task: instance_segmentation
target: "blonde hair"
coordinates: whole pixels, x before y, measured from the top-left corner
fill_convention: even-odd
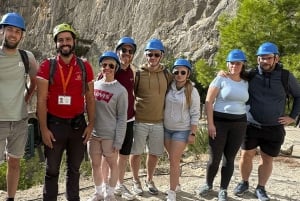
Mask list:
[[[193,82],[188,79],[187,80],[184,87],[185,87],[185,92],[186,100],[188,107],[190,107],[192,103],[192,94],[193,86]]]

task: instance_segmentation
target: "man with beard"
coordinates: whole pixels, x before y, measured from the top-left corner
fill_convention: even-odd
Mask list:
[[[25,23],[23,17],[16,13],[6,13],[3,17],[0,23],[0,34],[3,39],[2,44],[0,47],[0,123],[0,164],[4,161],[5,157],[4,152],[6,153],[7,167],[7,189],[8,201],[14,200],[18,184],[20,172],[20,158],[23,157],[28,135],[27,130],[27,122],[28,114],[26,106],[36,87],[36,74],[38,65],[32,52],[26,51],[29,61],[29,70],[28,72],[30,80],[29,89],[25,91],[25,84],[27,76],[25,76],[25,69],[21,57],[17,48],[21,40],[22,40],[25,29]]]
[[[144,151],[144,149],[147,145],[147,177],[145,183],[146,188],[151,195],[158,195],[158,190],[153,182],[153,178],[158,160],[158,157],[163,155],[164,149],[164,130],[163,125],[164,109],[165,97],[168,87],[168,86],[172,79],[172,75],[166,71],[165,66],[160,63],[163,58],[165,50],[162,42],[158,39],[153,38],[149,40],[146,46],[144,54],[148,62],[141,66],[141,70],[137,72],[135,84],[136,108],[134,128],[134,139],[131,152],[130,163],[133,175],[133,190],[135,194],[142,195],[143,193],[142,185],[139,178],[139,172],[141,160],[141,155]]]
[[[68,24],[63,23],[56,26],[53,31],[53,36],[58,55],[56,57],[56,69],[53,75],[53,82],[50,82],[50,60],[48,59],[41,63],[37,76],[38,96],[37,105],[37,109],[41,132],[43,141],[45,145],[46,170],[45,181],[43,191],[43,201],[57,200],[58,190],[58,182],[60,166],[64,150],[66,150],[67,173],[66,184],[66,194],[67,200],[79,201],[79,179],[80,175],[79,170],[82,160],[83,160],[87,142],[91,134],[94,124],[95,108],[93,80],[93,73],[91,65],[86,61],[81,61],[75,56],[74,52],[77,35],[76,31]],[[80,67],[79,62],[83,62],[85,67],[85,74]],[[87,110],[88,124],[86,123],[84,113]],[[82,83],[84,79],[86,83]],[[86,78],[83,77],[86,73]],[[86,87],[81,86],[86,85]]]
[[[296,117],[300,110],[300,86],[297,80],[292,73],[289,73],[288,80],[288,91],[293,98],[293,106],[289,115],[285,115],[286,93],[281,78],[283,71],[281,66],[279,63],[279,52],[277,46],[271,42],[266,42],[259,47],[257,53],[257,58],[258,66],[257,71],[251,80],[249,80],[249,98],[248,102],[250,109],[247,115],[248,124],[247,129],[246,136],[242,145],[242,152],[239,166],[242,180],[234,190],[234,194],[240,196],[244,194],[249,188],[249,179],[252,169],[252,162],[256,152],[256,148],[260,146],[260,162],[258,168],[258,184],[255,190],[256,197],[261,201],[266,201],[270,200],[265,190],[265,186],[271,174],[273,166],[273,158],[278,156],[282,144],[284,140],[285,134],[284,126],[288,125],[295,122]]]

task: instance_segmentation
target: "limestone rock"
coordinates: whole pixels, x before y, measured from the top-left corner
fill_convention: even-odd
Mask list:
[[[26,36],[21,46],[32,51],[40,61],[41,60],[55,54],[55,45],[52,38],[52,31],[55,25],[64,22],[71,23],[79,33],[80,37],[77,49],[80,50],[78,54],[84,55],[97,67],[97,58],[103,51],[115,49],[115,45],[120,37],[125,36],[131,36],[135,39],[138,46],[137,53],[135,57],[135,64],[139,65],[144,61],[143,53],[147,40],[153,37],[161,39],[166,47],[166,56],[171,58],[183,55],[195,62],[200,57],[211,61],[218,48],[218,38],[219,34],[216,28],[216,22],[221,13],[229,13],[234,14],[237,4],[237,0],[155,0],[151,1],[145,0],[65,0],[61,1],[55,0],[29,0],[25,1],[13,0],[8,1],[0,1],[0,16],[9,11],[15,11],[20,13],[25,17],[27,29]]]

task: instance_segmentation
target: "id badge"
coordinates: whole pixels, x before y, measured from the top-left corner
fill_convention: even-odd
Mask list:
[[[58,104],[61,105],[71,105],[71,96],[58,96]]]

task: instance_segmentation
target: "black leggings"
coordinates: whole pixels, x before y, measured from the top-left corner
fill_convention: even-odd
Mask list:
[[[213,181],[217,173],[221,159],[222,159],[221,179],[221,183],[220,187],[223,189],[227,189],[228,186],[234,171],[234,160],[244,138],[246,132],[247,122],[215,121],[216,131],[216,139],[209,138],[209,160],[207,164],[207,168],[206,181],[209,186],[213,187]]]

